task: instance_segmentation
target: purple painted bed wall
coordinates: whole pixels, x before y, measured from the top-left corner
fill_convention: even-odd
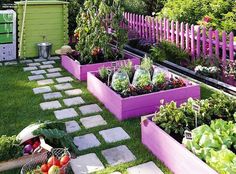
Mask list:
[[[124,60],[117,61],[92,64],[82,65],[77,61],[73,60],[67,56],[66,55],[62,55],[61,58],[61,65],[76,78],[79,80],[84,81],[88,80],[87,79],[87,72],[93,71],[97,71],[102,67],[111,67],[114,62],[118,65],[122,62],[124,62],[124,61]],[[140,63],[140,58],[139,58],[131,53],[127,52],[125,52],[125,57],[127,58],[125,61],[129,60],[127,59],[131,60],[134,66],[135,65],[139,65]]]
[[[181,144],[174,139],[159,127],[153,122],[150,119],[153,115],[147,118],[145,117],[144,116],[145,120],[141,122],[142,143],[159,159],[175,174],[217,174],[217,172],[211,168],[205,163],[192,153],[188,150]]]
[[[196,84],[188,85],[185,87],[179,88],[163,91],[142,95],[129,97],[127,98],[123,98],[109,87],[98,79],[96,76],[97,72],[88,72],[87,86],[88,90],[105,105],[106,108],[116,116],[118,120],[123,120],[133,118],[140,117],[147,114],[153,113],[159,108],[160,104],[160,100],[164,99],[165,103],[173,100],[180,104],[186,101],[190,97],[196,99],[200,99],[200,86]]]

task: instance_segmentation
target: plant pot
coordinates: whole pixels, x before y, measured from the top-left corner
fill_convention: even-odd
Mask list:
[[[191,86],[189,81],[185,80],[185,83],[190,85],[184,87],[167,90],[140,95],[123,98],[95,76],[99,73],[97,72],[88,72],[87,86],[88,90],[105,105],[106,108],[115,115],[118,120],[124,120],[132,118],[136,118],[146,114],[154,113],[159,107],[161,105],[160,100],[164,99],[164,103],[173,101],[172,100],[176,101],[179,106],[182,103],[187,101],[189,97],[196,99],[200,99],[200,87],[198,84],[192,83]]]
[[[148,116],[142,117],[141,127],[142,141],[143,144],[160,160],[175,174],[217,174],[217,172],[210,167],[204,162],[192,153],[181,144],[164,131],[154,123],[151,119],[154,115],[150,115]]]
[[[125,60],[120,60],[107,62],[101,63],[91,64],[81,65],[78,61],[74,60],[69,57],[65,55],[62,55],[61,58],[61,65],[76,78],[79,80],[84,81],[88,80],[87,79],[87,73],[93,71],[98,71],[100,68],[105,67],[111,67],[115,65],[118,66],[123,62],[125,61],[127,62],[128,60],[132,61],[133,65],[139,65],[140,63],[140,58],[142,57],[139,57],[127,51],[125,53]]]

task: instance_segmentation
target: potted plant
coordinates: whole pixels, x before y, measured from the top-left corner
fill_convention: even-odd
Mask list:
[[[78,80],[86,80],[87,72],[92,71],[97,71],[99,68],[104,67],[119,66],[121,61],[130,59],[134,64],[139,64],[139,58],[129,52],[122,50],[127,40],[127,31],[121,28],[120,24],[125,22],[123,15],[123,0],[113,1],[102,1],[86,0],[83,7],[80,10],[77,20],[78,27],[75,31],[75,36],[78,40],[78,44],[76,46],[76,50],[80,53],[74,56],[74,52],[70,53],[66,55],[62,55],[62,66],[75,76]],[[116,43],[113,47],[110,43],[115,37]]]
[[[229,97],[222,94],[215,94],[208,99],[204,100],[194,100],[190,99],[185,103],[181,104],[179,108],[176,102],[171,102],[161,106],[159,111],[153,114],[142,117],[141,127],[142,139],[142,143],[159,159],[174,173],[179,174],[217,174],[217,170],[220,174],[224,170],[230,172],[236,169],[230,169],[224,164],[224,160],[218,161],[218,152],[226,154],[232,157],[232,153],[224,150],[220,151],[226,147],[231,148],[235,148],[233,143],[234,137],[235,121],[234,115],[235,111],[236,101]],[[227,165],[233,165],[231,160]],[[227,157],[223,159],[233,159]],[[231,129],[227,130],[229,126]]]
[[[189,97],[196,98],[196,99],[200,98],[200,86],[187,80],[180,77],[169,72],[167,73],[162,67],[150,66],[146,66],[146,62],[148,62],[145,57],[140,66],[136,68],[135,73],[132,68],[125,69],[122,67],[113,73],[112,79],[111,83],[109,77],[105,81],[102,74],[100,74],[102,71],[89,72],[87,82],[88,86],[88,90],[102,102],[119,120],[123,120],[131,118],[139,117],[143,115],[153,113],[160,105],[160,100],[163,99],[167,102],[169,102],[173,100],[180,104],[186,101]],[[159,81],[159,83],[153,83],[152,81],[156,82],[152,76],[152,79],[150,73],[154,71],[158,68],[162,72],[166,72],[164,81]]]

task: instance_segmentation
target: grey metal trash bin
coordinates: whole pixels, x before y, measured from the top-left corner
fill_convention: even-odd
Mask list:
[[[39,43],[37,44],[38,48],[38,54],[39,58],[43,58],[47,59],[50,58],[51,54],[52,44],[48,42],[42,42],[44,43]]]

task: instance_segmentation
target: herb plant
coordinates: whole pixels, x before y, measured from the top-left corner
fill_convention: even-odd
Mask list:
[[[104,80],[107,79],[109,74],[109,70],[105,67],[103,67],[99,69],[99,75],[103,81]]]
[[[151,72],[153,68],[153,62],[150,57],[149,58],[146,54],[145,57],[142,59],[140,67],[145,70]]]
[[[166,80],[165,73],[161,72],[157,73],[154,73],[152,81],[153,85],[160,85],[166,82]]]
[[[132,61],[128,60],[127,62],[122,62],[124,63],[120,66],[120,70],[123,71],[125,71],[128,75],[130,79],[133,75],[134,68],[133,67]]]

